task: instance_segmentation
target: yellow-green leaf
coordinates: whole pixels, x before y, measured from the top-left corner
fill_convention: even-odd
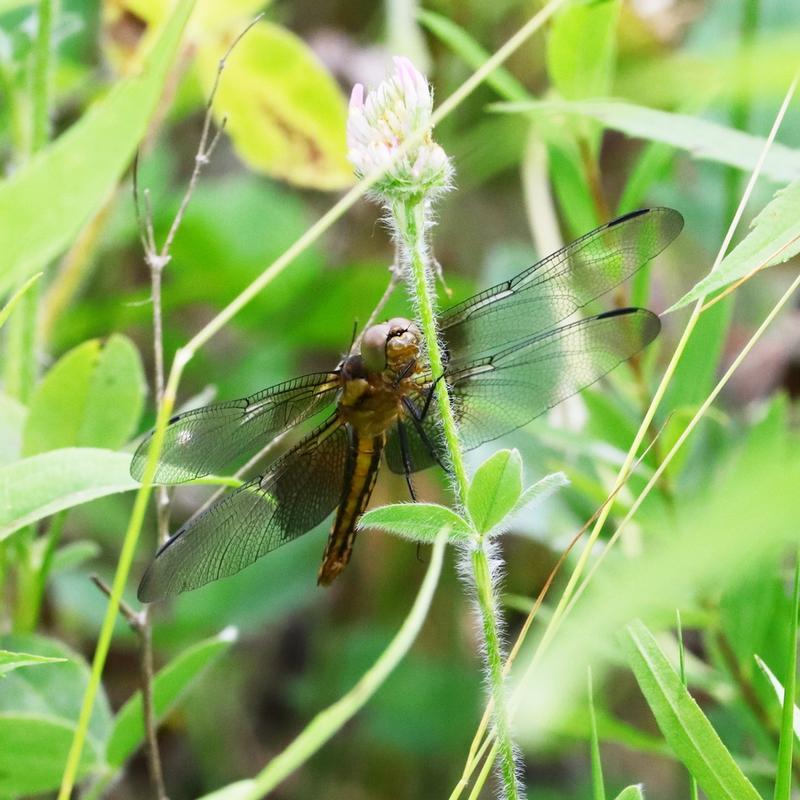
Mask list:
[[[327,190],[342,189],[354,181],[352,170],[346,158],[346,102],[334,79],[302,40],[287,30],[268,22],[258,22],[240,41],[228,61],[214,104],[215,115],[227,118],[227,131],[239,156],[252,168],[298,185]],[[197,52],[197,68],[206,91],[210,91],[220,58],[230,44],[230,38],[226,36],[212,41],[205,40]]]

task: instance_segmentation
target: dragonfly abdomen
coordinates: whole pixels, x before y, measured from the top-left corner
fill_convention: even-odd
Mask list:
[[[317,581],[319,585],[329,585],[349,563],[356,534],[356,523],[365,510],[374,488],[379,469],[381,456],[386,442],[386,433],[371,437],[363,437],[351,426],[351,446],[349,451],[342,497],[325,550]]]

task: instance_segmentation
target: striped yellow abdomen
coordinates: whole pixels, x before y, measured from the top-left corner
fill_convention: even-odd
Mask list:
[[[355,430],[351,428],[353,438],[346,468],[343,496],[328,540],[318,576],[318,585],[328,585],[333,581],[349,562],[356,534],[355,526],[360,516],[364,513],[375,485],[380,465],[380,460],[386,441],[385,432],[378,436],[361,438]]]

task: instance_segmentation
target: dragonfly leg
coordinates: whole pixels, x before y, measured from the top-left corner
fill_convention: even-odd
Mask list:
[[[438,452],[424,428],[422,422],[425,417],[425,411],[429,406],[429,398],[426,402],[423,412],[421,414],[408,398],[403,398],[403,404],[418,434],[437,464],[448,473],[448,469],[439,457]]]
[[[412,477],[412,468],[409,451],[407,435],[404,424],[398,420],[398,430],[401,453],[404,471],[404,475],[409,491],[410,496],[413,502],[417,502],[417,497],[414,489]]]

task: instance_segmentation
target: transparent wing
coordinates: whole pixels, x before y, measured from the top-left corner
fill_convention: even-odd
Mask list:
[[[155,478],[156,483],[180,483],[208,475],[222,473],[236,458],[253,456],[278,434],[313,416],[334,400],[339,383],[337,373],[315,373],[294,379],[241,399],[219,403],[177,415],[169,423]],[[141,481],[152,433],[138,446],[131,464],[131,476]]]
[[[637,211],[615,220],[585,235],[511,279],[484,291],[444,312],[440,320],[450,368],[455,368],[473,360],[490,355],[498,349],[554,328],[584,306],[623,282],[668,245],[680,233],[684,220],[678,212],[667,208],[651,208]]]
[[[349,441],[346,427],[333,415],[274,465],[270,472],[252,480],[226,496],[178,530],[159,551],[142,579],[138,592],[139,600],[153,602],[200,586],[240,571],[271,551],[311,530],[328,516],[339,503],[342,495]]]
[[[476,360],[445,374],[462,445],[467,450],[502,436],[526,424],[562,401],[590,385],[641,350],[659,334],[660,319],[648,310],[628,308],[609,312],[568,324],[505,348],[491,356]],[[413,425],[406,415],[404,435],[411,473],[436,464],[446,463],[446,454],[441,439],[441,423],[436,401],[429,404],[422,420]],[[392,472],[405,473],[399,431],[396,427],[389,435],[386,452],[387,463]],[[416,409],[422,413],[432,382],[429,377],[423,388],[410,398]]]
[[[659,317],[648,310],[628,308],[589,317],[528,339],[463,367],[448,376],[455,415],[464,449],[471,449],[521,427],[557,404],[588,386],[642,349],[659,335],[660,326]]]

